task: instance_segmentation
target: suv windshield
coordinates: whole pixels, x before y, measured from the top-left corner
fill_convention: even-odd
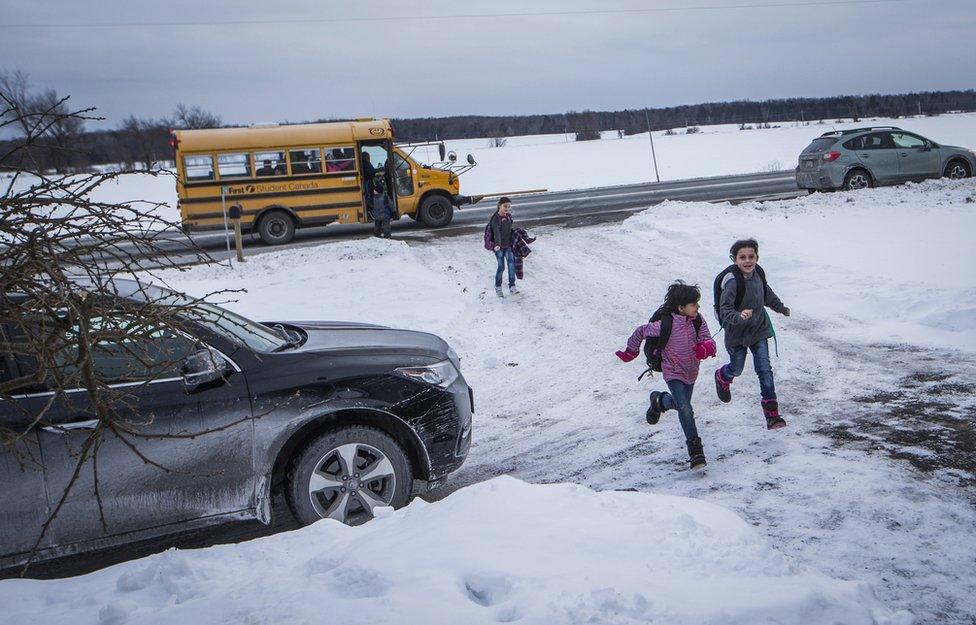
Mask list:
[[[170,292],[157,303],[188,307],[181,314],[189,321],[195,322],[209,330],[236,343],[241,343],[256,351],[268,352],[276,350],[289,343],[289,339],[273,329],[269,327],[209,303],[190,300],[174,292]]]
[[[827,149],[836,143],[837,139],[835,138],[818,138],[812,141],[810,145],[803,150],[803,153],[819,152]]]
[[[191,320],[205,327],[212,332],[222,335],[235,342],[243,343],[255,351],[273,351],[285,345],[288,341],[273,329],[211,304],[201,302],[193,305],[188,309],[186,316]]]

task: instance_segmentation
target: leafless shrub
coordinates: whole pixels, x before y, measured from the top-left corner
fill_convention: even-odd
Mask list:
[[[38,99],[27,97],[26,80],[16,73],[0,83],[0,131],[19,135],[0,152],[0,170],[9,172],[2,179],[0,238],[0,364],[4,365],[0,382],[0,446],[25,470],[38,470],[45,461],[28,442],[37,428],[66,428],[65,415],[91,422],[73,454],[74,469],[62,492],[51,492],[52,506],[31,548],[32,558],[81,475],[94,475],[94,496],[103,528],[107,528],[99,486],[99,451],[105,440],[117,441],[131,453],[136,463],[151,465],[161,471],[178,472],[182,469],[166,465],[170,459],[151,457],[142,451],[155,413],[136,407],[148,384],[179,371],[188,356],[209,353],[192,330],[200,299],[138,284],[134,296],[122,292],[134,284],[121,279],[154,276],[159,269],[179,267],[167,250],[179,242],[183,261],[214,262],[160,214],[161,203],[140,201],[117,203],[94,200],[93,193],[121,175],[118,171],[50,175],[33,156],[40,144],[46,149],[72,154],[74,130],[91,118],[92,109],[70,110],[66,98],[57,99],[47,91]],[[217,430],[162,435],[154,433],[152,437],[194,438]],[[216,429],[228,428],[253,417],[247,413]],[[103,364],[118,361],[118,368]]]
[[[197,129],[216,128],[221,126],[222,119],[216,114],[209,112],[198,106],[188,106],[184,104],[178,104],[174,111],[174,117],[171,124],[174,127],[184,129]]]

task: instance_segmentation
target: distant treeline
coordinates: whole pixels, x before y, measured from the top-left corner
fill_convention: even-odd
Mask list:
[[[591,133],[595,131],[623,131],[626,135],[655,130],[664,130],[716,124],[736,124],[756,127],[780,122],[832,120],[837,118],[896,117],[921,114],[932,115],[955,111],[976,111],[976,90],[910,93],[893,95],[839,96],[822,98],[800,98],[710,103],[662,108],[573,112],[562,114],[511,116],[465,116],[434,118],[414,118],[393,120],[397,141],[417,141],[562,133]]]
[[[538,115],[470,116],[392,119],[396,141],[401,142],[436,141],[450,139],[486,138],[500,138],[532,134],[575,133],[579,139],[599,138],[599,131],[617,131],[627,135],[654,130],[678,129],[677,132],[695,132],[698,126],[718,124],[738,124],[744,128],[763,128],[780,123],[797,121],[814,123],[842,118],[858,120],[869,117],[897,117],[921,114],[932,115],[958,111],[976,111],[976,90],[959,90],[888,95],[874,95],[722,102],[659,108],[574,112]],[[66,160],[64,149],[46,149],[42,143],[1,164],[7,168],[23,166],[28,158],[36,170],[81,171],[97,165],[116,164],[135,169],[155,166],[174,157],[169,142],[169,129],[174,128],[202,128],[222,126],[220,117],[196,107],[179,105],[171,117],[162,119],[140,118],[130,114],[115,130],[88,131],[82,127],[60,129],[49,138],[51,146],[71,145],[73,149]],[[0,78],[24,78],[25,106],[41,106],[30,101],[30,91],[26,87],[26,77],[9,74]],[[0,142],[0,154],[6,154],[15,141]],[[48,91],[46,104],[57,100],[56,93]]]

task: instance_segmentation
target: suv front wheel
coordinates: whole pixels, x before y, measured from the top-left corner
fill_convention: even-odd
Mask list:
[[[408,503],[412,487],[412,469],[403,448],[393,439],[378,429],[364,426],[349,426],[327,432],[314,440],[292,461],[288,476],[287,495],[289,504],[298,521],[306,525],[322,518],[331,518],[350,525],[356,525],[370,520],[377,506],[401,507]]]
[[[860,169],[854,169],[846,174],[844,184],[844,188],[849,191],[857,190],[865,188],[869,188],[873,186],[873,182],[871,176],[866,170]]]

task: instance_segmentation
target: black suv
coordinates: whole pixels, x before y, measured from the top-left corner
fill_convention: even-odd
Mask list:
[[[139,432],[139,453],[167,470],[141,460],[121,437],[105,432],[97,457],[98,485],[107,530],[103,527],[95,497],[92,467],[85,466],[40,545],[38,559],[49,559],[232,520],[255,519],[270,523],[272,493],[283,491],[297,519],[304,524],[326,517],[353,524],[370,519],[375,506],[404,506],[417,486],[434,486],[462,464],[470,447],[473,394],[460,373],[458,355],[441,339],[431,334],[356,323],[324,322],[257,323],[210,304],[195,303],[185,332],[160,333],[157,340],[169,343],[142,352],[181,354],[170,375],[155,376],[151,382],[118,380],[118,387],[135,386],[125,405],[118,408]],[[19,441],[0,447],[0,569],[22,563],[75,471],[80,448],[98,422],[93,419],[86,392],[68,392],[41,423],[31,426],[34,416],[51,400],[52,392],[35,386],[14,397],[0,397],[0,427],[9,432],[28,432]],[[157,301],[174,293],[128,281],[115,282],[125,302]],[[14,379],[31,367],[29,358],[0,353],[0,378]],[[120,363],[118,355],[94,363],[118,372],[137,370],[141,363]]]

